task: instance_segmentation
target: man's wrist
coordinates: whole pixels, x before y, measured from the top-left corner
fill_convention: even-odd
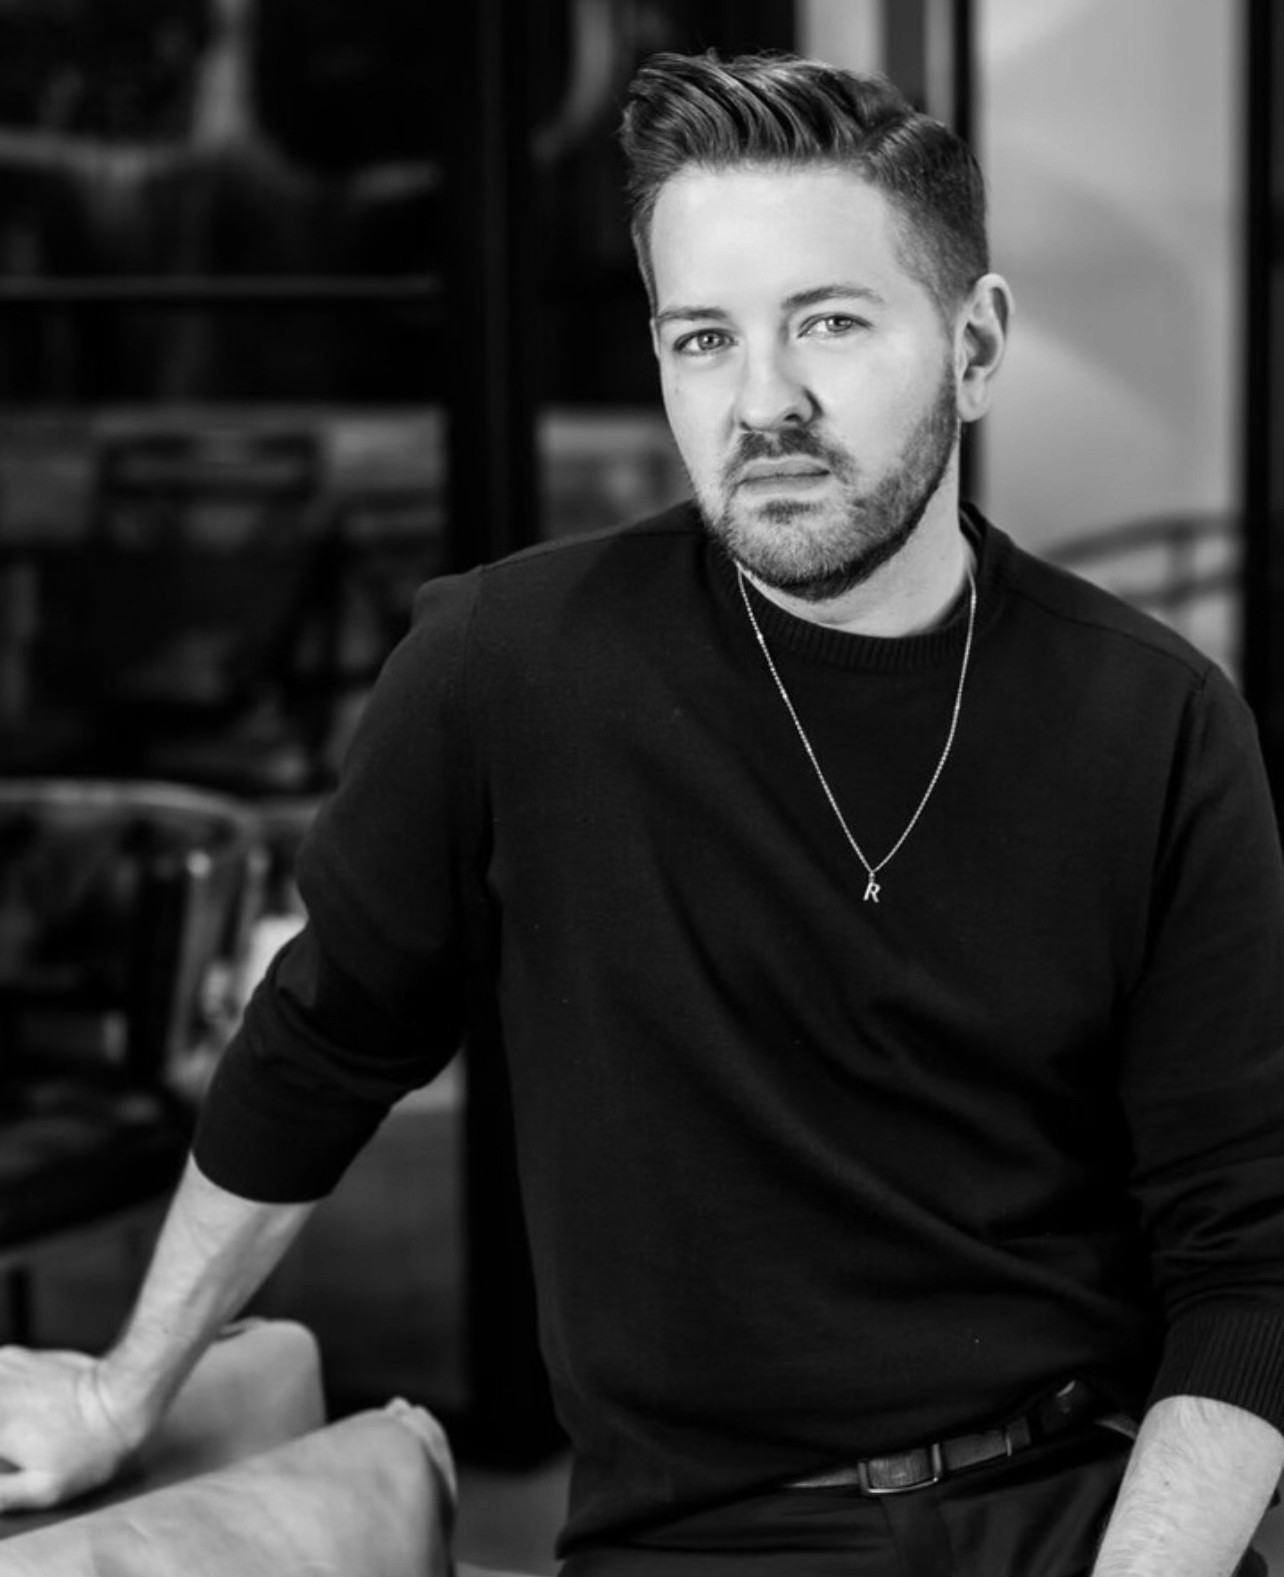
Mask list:
[[[159,1422],[177,1386],[163,1372],[141,1365],[127,1349],[119,1347],[105,1354],[92,1369],[90,1378],[98,1408],[126,1451],[135,1450]]]

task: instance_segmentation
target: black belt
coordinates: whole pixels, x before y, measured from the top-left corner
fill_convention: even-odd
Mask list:
[[[1083,1381],[1071,1380],[1038,1400],[1033,1406],[1004,1425],[884,1456],[870,1458],[785,1482],[784,1489],[848,1487],[867,1495],[893,1495],[931,1486],[958,1472],[1007,1458],[1072,1426],[1095,1417],[1103,1408],[1100,1400]]]

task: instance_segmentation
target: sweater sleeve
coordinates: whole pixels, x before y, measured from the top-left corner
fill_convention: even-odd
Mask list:
[[[479,577],[475,574],[432,581],[420,591],[412,630],[389,660],[366,707],[333,798],[323,807],[299,854],[297,876],[308,924],[275,959],[220,1064],[202,1108],[195,1143],[196,1161],[212,1180],[241,1197],[277,1202],[318,1198],[328,1191],[398,1097],[431,1079],[450,1059],[461,1041],[469,973],[481,945],[476,873],[483,821],[472,768],[465,691],[466,654]]]
[[[1189,699],[1169,792],[1167,822],[1156,874],[1148,957],[1125,1027],[1121,1088],[1133,1139],[1135,1192],[1150,1250],[1164,1333],[1162,1357],[1150,1401],[1183,1393],[1235,1403],[1284,1429],[1284,873],[1272,806],[1252,716],[1220,670],[1212,669]]]

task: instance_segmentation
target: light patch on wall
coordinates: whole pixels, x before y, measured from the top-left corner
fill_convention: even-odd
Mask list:
[[[980,149],[991,187],[994,264],[1012,281],[1018,305],[1010,362],[984,435],[985,503],[998,519],[1036,548],[1116,522],[1181,510],[1229,509],[1237,494],[1236,394],[1239,375],[1237,297],[1240,269],[1238,12],[1198,0],[1040,0],[982,0],[978,7]]]
[[[882,18],[882,0],[802,0],[797,9],[797,31],[799,52],[851,70],[866,71],[882,70],[884,61]]]

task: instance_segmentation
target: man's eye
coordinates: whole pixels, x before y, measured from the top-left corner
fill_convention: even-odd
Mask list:
[[[688,356],[699,356],[712,354],[724,348],[729,342],[729,337],[724,331],[715,329],[702,329],[683,336],[675,342],[674,349],[678,354]]]
[[[845,314],[829,314],[808,321],[803,328],[802,333],[822,337],[838,337],[852,333],[869,326],[864,320]]]

